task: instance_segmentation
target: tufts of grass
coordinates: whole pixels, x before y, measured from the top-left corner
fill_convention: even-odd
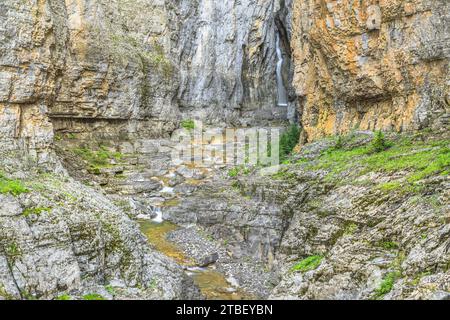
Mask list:
[[[46,212],[50,212],[51,210],[51,208],[45,207],[36,207],[34,208],[27,208],[23,211],[22,215],[26,217],[27,217],[34,214],[35,215],[39,216],[41,213]]]
[[[123,156],[120,152],[112,152],[108,150],[106,146],[100,146],[99,150],[94,151],[85,147],[77,148],[73,149],[73,152],[79,156],[88,163],[89,169],[95,173],[99,173],[101,168],[107,167],[111,165],[111,161],[115,160],[116,161],[120,161]]]
[[[0,171],[0,194],[10,194],[14,196],[17,196],[23,193],[25,193],[30,192],[20,180],[14,180],[6,178]]]
[[[181,127],[187,130],[193,130],[195,128],[195,124],[194,120],[190,119],[185,119],[187,120],[182,120],[180,126],[181,124]]]
[[[400,272],[389,272],[384,278],[380,285],[375,291],[375,297],[376,299],[380,299],[385,295],[391,291],[397,278],[400,276]]]
[[[407,192],[416,192],[421,190],[415,183],[432,175],[448,175],[450,168],[450,140],[443,140],[431,142],[415,141],[414,142],[407,138],[399,140],[395,143],[387,142],[382,138],[377,138],[383,142],[373,142],[369,145],[359,147],[348,150],[332,148],[326,151],[315,161],[304,163],[307,169],[314,170],[323,170],[328,171],[327,180],[342,180],[342,174],[346,172],[352,172],[359,176],[369,172],[376,172],[393,173],[401,171],[406,171],[406,182],[390,182],[382,184],[376,187],[386,192],[400,190]]]
[[[344,235],[347,236],[353,235],[358,229],[358,225],[354,223],[351,223],[347,225],[344,231]]]
[[[378,247],[381,247],[387,250],[395,250],[399,249],[399,244],[397,242],[391,241],[382,241],[377,244]]]
[[[390,192],[396,190],[401,189],[402,185],[402,183],[398,181],[392,181],[394,182],[389,182],[383,183],[377,186],[378,189],[384,192]]]
[[[95,293],[91,293],[83,296],[83,300],[106,300],[102,295]]]
[[[55,300],[72,300],[72,297],[70,295],[66,294],[62,295],[61,295],[55,298]]]
[[[22,254],[21,250],[17,244],[16,243],[12,243],[7,247],[5,249],[6,256],[13,260],[21,256]]]
[[[334,149],[337,150],[343,149],[344,145],[343,137],[340,135],[339,135],[336,140],[336,145],[335,143]]]
[[[323,256],[318,255],[314,255],[306,258],[301,261],[292,267],[292,271],[305,272],[313,270],[317,268],[321,263],[323,259]]]
[[[250,174],[251,172],[251,168],[247,167],[242,165],[243,166],[237,166],[233,168],[228,171],[228,176],[231,177],[236,177],[241,174],[246,175]]]
[[[110,294],[113,296],[115,296],[117,293],[115,289],[112,285],[107,285],[106,287],[105,285],[105,290]]]

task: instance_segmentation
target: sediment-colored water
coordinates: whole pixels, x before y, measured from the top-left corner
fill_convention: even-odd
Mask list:
[[[227,280],[225,275],[211,268],[196,268],[194,262],[186,256],[182,250],[178,248],[175,244],[167,240],[167,235],[178,228],[175,224],[165,221],[161,223],[157,223],[153,221],[145,220],[138,221],[142,231],[147,237],[149,242],[156,250],[173,259],[179,264],[187,269],[187,274],[192,277],[194,281],[208,300],[235,300],[252,299],[252,296],[243,292],[237,288],[233,287]]]

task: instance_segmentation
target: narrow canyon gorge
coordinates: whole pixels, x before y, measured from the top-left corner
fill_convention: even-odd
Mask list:
[[[443,0],[0,0],[0,299],[85,300],[324,299],[450,299],[450,1]],[[265,153],[280,161],[274,166],[252,161],[254,153],[261,152],[261,144],[251,147],[251,136],[261,136],[279,137],[279,149],[264,143]],[[180,131],[188,136],[189,154],[174,162],[180,143]],[[244,149],[243,157],[233,152]]]

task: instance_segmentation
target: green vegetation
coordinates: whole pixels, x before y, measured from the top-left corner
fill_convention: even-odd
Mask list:
[[[83,300],[106,300],[102,295],[95,293],[90,293],[92,294],[88,294],[83,296]]]
[[[239,182],[237,181],[233,181],[231,185],[233,189],[238,190],[242,189],[241,188],[241,186]]]
[[[400,277],[400,273],[398,272],[389,272],[384,278],[380,285],[375,291],[375,298],[378,299],[382,298],[385,295],[391,291],[395,282],[398,277]]]
[[[11,243],[7,248],[6,246],[5,252],[8,258],[12,260],[13,260],[18,257],[22,254],[20,249],[16,243]]]
[[[71,296],[67,294],[62,294],[64,295],[61,295],[55,298],[55,300],[72,300],[72,297]]]
[[[338,150],[343,148],[344,147],[344,143],[343,138],[340,134],[337,138],[336,143],[334,147],[335,150]]]
[[[376,134],[375,135],[374,138],[371,143],[369,147],[369,152],[375,153],[384,151],[390,147],[390,144],[387,142],[385,137],[381,130],[374,133]]]
[[[158,285],[157,280],[153,278],[150,282],[149,281],[148,288],[149,288],[153,290],[157,289]]]
[[[272,175],[272,178],[280,180],[288,180],[293,179],[297,176],[295,174],[286,168],[283,168],[276,173]]]
[[[195,124],[194,120],[190,119],[185,119],[187,120],[182,120],[181,123],[181,127],[187,130],[193,130],[195,128]]]
[[[34,214],[35,215],[39,216],[40,214],[44,212],[48,212],[51,211],[51,208],[45,207],[36,207],[34,208],[27,208],[23,211],[22,215],[26,217],[27,217]]]
[[[149,72],[148,67],[150,67],[163,76],[165,80],[171,79],[175,69],[173,64],[167,57],[163,46],[158,43],[156,39],[153,40],[150,50],[142,40],[137,38],[133,34],[130,33],[126,34],[116,34],[110,35],[110,42],[109,40],[110,47],[108,48],[112,58],[121,64],[126,65],[130,60],[140,62],[144,73]]]
[[[6,300],[14,300],[15,298],[15,297],[7,292],[3,284],[0,283],[0,297]]]
[[[316,269],[319,266],[323,259],[323,256],[318,255],[314,255],[306,258],[301,261],[297,264],[292,267],[292,271],[306,272],[312,270]]]
[[[228,176],[230,177],[234,177],[238,176],[240,170],[239,167],[235,167],[231,169],[228,172]]]
[[[228,171],[228,176],[231,177],[236,177],[241,174],[246,175],[250,174],[251,172],[251,168],[241,165],[242,166],[237,166],[233,168]]]
[[[392,181],[378,185],[377,188],[383,191],[388,192],[399,190],[406,192],[415,192],[420,191],[420,186],[415,183],[434,174],[448,175],[450,166],[450,140],[445,140],[425,142],[421,141],[414,141],[410,138],[403,138],[393,142],[387,142],[383,135],[378,133],[371,144],[348,149],[343,148],[341,149],[331,148],[323,152],[321,156],[315,161],[309,161],[301,160],[300,162],[306,169],[315,170],[325,170],[329,172],[325,180],[337,182],[344,182],[343,176],[349,171],[359,176],[369,172],[378,172],[393,173],[401,171],[406,171],[405,179],[401,181]],[[350,178],[354,180],[354,175]]]
[[[289,156],[297,144],[298,144],[300,135],[300,130],[298,126],[294,124],[289,127],[287,131],[281,135],[280,140],[279,152],[281,161],[285,161],[288,156]]]
[[[389,182],[383,183],[377,186],[378,189],[382,191],[387,193],[392,191],[400,189],[402,187],[402,183],[398,181],[391,181],[393,182]]]
[[[105,286],[106,291],[113,296],[117,295],[116,294],[116,291],[112,285],[109,285]]]
[[[347,225],[344,231],[344,235],[347,236],[353,235],[357,230],[358,228],[357,224],[353,223],[351,223]]]
[[[20,180],[13,180],[6,178],[0,171],[0,194],[10,194],[14,196],[17,196],[23,193],[25,193],[29,192],[29,191]]]
[[[387,250],[394,250],[399,249],[399,244],[397,242],[391,241],[382,241],[378,243],[378,246],[383,248]]]
[[[427,271],[420,273],[415,276],[413,280],[409,281],[408,284],[412,286],[417,286],[420,282],[420,281],[423,277],[428,276],[432,274],[430,271]]]
[[[99,175],[101,167],[102,168],[111,166],[111,160],[120,161],[123,156],[120,152],[112,152],[108,150],[106,146],[100,146],[99,150],[95,151],[91,150],[86,147],[75,148],[73,151],[84,160],[87,162],[90,170]]]
[[[153,50],[150,52],[144,51],[146,52],[140,52],[141,59],[146,59],[150,65],[155,69],[159,71],[160,74],[164,76],[165,79],[170,79],[173,75],[174,71],[174,67],[172,63],[166,56],[165,52],[164,47],[156,42],[153,42]]]

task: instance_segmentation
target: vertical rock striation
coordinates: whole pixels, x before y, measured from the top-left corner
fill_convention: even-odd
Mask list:
[[[275,16],[280,7],[279,1],[269,1],[253,0],[220,2],[205,0],[196,1],[184,0],[179,7],[180,35],[179,48],[180,70],[181,81],[178,96],[181,111],[211,121],[230,121],[236,123],[241,115],[245,121],[255,123],[259,119],[271,120],[285,116],[281,109],[276,107],[276,81],[275,72],[276,62],[275,39],[276,33]]]

